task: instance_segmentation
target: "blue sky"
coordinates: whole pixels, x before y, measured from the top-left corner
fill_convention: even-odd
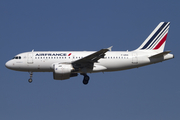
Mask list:
[[[27,1],[19,0],[15,1],[11,0],[0,0],[0,49],[1,59],[0,66],[1,70],[0,81],[0,119],[5,120],[37,120],[41,119],[46,120],[52,119],[75,120],[79,120],[83,119],[88,120],[121,120],[161,120],[180,120],[180,87],[179,70],[180,66],[179,47],[180,42],[179,38],[180,24],[179,25],[180,17],[179,13],[180,9],[180,2],[165,0],[150,1],[148,0],[128,0],[124,1],[114,0],[93,0],[89,1],[79,0],[61,0],[63,1],[55,0],[51,1],[43,0],[35,0]],[[29,74],[25,72],[12,71],[6,68],[4,63],[19,53],[33,50],[37,51],[46,50],[51,51],[55,50],[60,51],[82,51],[87,50],[94,51],[113,46],[113,50],[118,51],[133,50],[140,46],[140,45],[152,31],[161,21],[170,21],[171,23],[165,49],[170,50],[175,55],[175,59],[152,65],[130,70],[106,73],[101,73],[89,74],[91,79],[87,86],[82,84],[83,75],[63,81],[54,81],[52,73],[34,73],[32,84],[28,84]]]

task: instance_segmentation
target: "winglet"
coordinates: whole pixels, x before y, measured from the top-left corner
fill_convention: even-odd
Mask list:
[[[114,46],[112,46],[106,49],[110,50],[108,51],[112,51],[112,47]]]

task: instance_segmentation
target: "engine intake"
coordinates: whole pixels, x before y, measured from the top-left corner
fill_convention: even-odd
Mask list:
[[[63,80],[71,78],[69,77],[74,77],[78,75],[77,73],[72,73],[70,72],[74,69],[73,68],[71,64],[56,64],[55,66],[54,64],[54,69],[53,76],[55,80]]]

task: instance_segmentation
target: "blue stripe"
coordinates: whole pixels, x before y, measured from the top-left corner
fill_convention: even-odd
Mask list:
[[[154,39],[160,32],[166,25],[168,22],[164,22],[163,24],[157,31],[151,38],[144,46],[144,47],[140,49],[146,49]]]
[[[158,39],[164,32],[169,26],[170,24],[166,26],[166,27],[156,39],[147,49],[149,49]]]

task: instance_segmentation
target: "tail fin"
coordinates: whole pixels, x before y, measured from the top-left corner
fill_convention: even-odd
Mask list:
[[[170,26],[170,22],[160,22],[159,24],[146,39],[137,50],[155,50],[159,52],[163,52],[164,50],[166,40],[168,32]]]

